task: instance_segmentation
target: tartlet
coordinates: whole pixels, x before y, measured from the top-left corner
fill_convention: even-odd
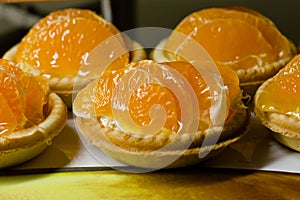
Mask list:
[[[51,144],[53,139],[61,132],[65,125],[67,117],[67,110],[63,102],[59,96],[54,93],[49,93],[49,102],[47,106],[47,111],[45,111],[45,120],[36,126],[16,131],[8,135],[4,136],[0,136],[0,168],[4,168],[14,166],[20,164],[29,160],[35,157],[44,151]]]
[[[117,72],[112,73],[119,78],[110,77],[114,82],[116,87],[123,88],[123,92],[118,90],[114,93],[122,99],[122,93],[127,91],[120,82],[124,81],[133,90],[137,91],[137,99],[142,98],[139,100],[132,100],[134,94],[130,98],[130,102],[126,108],[120,105],[118,100],[112,96],[107,95],[109,99],[100,96],[108,94],[103,88],[111,87],[108,76],[104,75],[98,80],[94,81],[80,91],[74,100],[73,109],[79,131],[88,141],[102,150],[112,157],[124,163],[132,166],[152,169],[182,167],[195,164],[208,159],[220,153],[224,148],[233,143],[238,141],[246,131],[250,116],[248,110],[243,103],[240,89],[238,85],[238,79],[235,73],[231,69],[227,76],[227,80],[223,81],[230,84],[225,87],[229,87],[230,95],[225,97],[227,101],[226,108],[226,117],[225,121],[209,126],[210,116],[212,116],[210,109],[205,103],[193,105],[192,102],[184,102],[196,113],[197,107],[205,109],[196,119],[200,121],[195,131],[179,133],[176,125],[178,121],[168,121],[170,116],[178,111],[174,110],[168,116],[162,128],[155,132],[151,129],[150,133],[146,133],[141,129],[135,129],[129,121],[124,120],[125,116],[121,113],[114,115],[112,111],[115,104],[132,113],[134,109],[139,114],[131,115],[131,120],[143,127],[147,127],[144,111],[159,102],[169,102],[163,106],[168,114],[170,110],[177,108],[168,100],[162,100],[165,98],[173,98],[171,93],[169,93],[155,84],[149,88],[145,85],[135,89],[132,85],[136,80],[130,72],[134,72],[143,66],[150,65],[146,70],[151,74],[160,74],[154,65],[161,65],[173,68],[182,72],[187,80],[199,80],[200,76],[190,69],[191,65],[185,62],[168,62],[159,64],[149,60],[144,60],[136,63],[132,63],[124,67],[124,74]],[[201,91],[206,94],[200,94],[200,89],[195,92],[200,96],[203,95],[203,102],[211,102],[207,90],[201,87]],[[152,97],[143,99],[143,95],[149,95]],[[121,79],[127,75],[131,78],[129,79]],[[194,89],[198,83],[192,82]],[[144,79],[139,75],[139,80]],[[187,126],[183,123],[182,127]],[[164,91],[160,93],[156,91]],[[220,114],[220,110],[216,111]],[[179,112],[184,112],[183,109]],[[104,99],[108,101],[101,101]]]
[[[300,93],[299,89],[300,75],[300,55],[298,54],[282,69],[273,77],[268,80],[259,87],[255,96],[254,103],[254,111],[257,117],[262,123],[264,125],[271,130],[272,136],[281,143],[295,150],[300,151],[300,122],[299,107]]]
[[[146,54],[141,45],[123,34],[112,24],[106,21],[95,13],[89,10],[83,9],[71,9],[58,10],[51,13],[35,24],[23,38],[21,41],[4,54],[3,58],[16,62],[20,68],[33,74],[40,74],[48,78],[51,90],[61,96],[68,107],[72,105],[72,96],[85,86],[92,80],[101,74],[102,69],[120,61],[122,64],[146,58]],[[101,58],[103,66],[94,66],[89,59],[90,54],[97,54],[97,59]],[[106,46],[94,53],[96,47],[101,45],[104,42],[110,42],[110,47]],[[86,66],[83,71],[81,66]],[[119,53],[121,56],[114,56]]]
[[[14,67],[13,63],[0,59],[1,81],[4,80],[5,85],[1,87],[0,96],[1,94],[1,103],[6,105],[1,105],[0,146],[0,168],[4,168],[14,166],[29,160],[38,155],[50,145],[51,145],[52,139],[57,136],[64,127],[67,119],[67,109],[61,98],[51,91],[47,90],[46,80],[43,81],[41,85],[37,85],[36,81],[37,77],[31,77],[22,72],[18,68]],[[40,88],[41,86],[46,90],[45,96]],[[39,97],[44,96],[41,98],[33,99],[32,95]],[[9,91],[5,88],[9,87]],[[41,111],[37,109],[41,107]],[[5,64],[6,68],[3,67]]]
[[[258,86],[269,78],[275,75],[296,53],[296,48],[294,44],[282,34],[271,20],[257,11],[244,7],[238,7],[218,8],[209,8],[197,11],[188,15],[176,26],[169,38],[160,41],[156,48],[151,53],[151,59],[159,62],[184,59],[185,52],[189,53],[189,42],[199,42],[217,64],[231,67],[236,71],[240,79],[240,85],[245,92],[253,96]]]

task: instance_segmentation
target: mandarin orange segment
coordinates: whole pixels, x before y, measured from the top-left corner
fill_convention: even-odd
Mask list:
[[[181,118],[181,104],[179,104],[179,100],[169,87],[156,83],[148,83],[133,91],[128,104],[128,110],[130,114],[130,118],[138,125],[142,127],[148,126],[151,122],[151,119],[149,115],[150,108],[156,105],[162,105],[166,113],[166,121],[163,128],[173,131],[178,131]],[[199,72],[191,64],[180,61],[170,62],[160,63],[164,66],[174,69],[182,75],[190,84],[198,100],[200,114],[199,118],[199,130],[204,130],[209,127],[210,121],[210,116],[211,98],[209,88]],[[129,69],[133,70],[143,66],[148,63],[145,61],[138,62],[129,64],[121,70],[113,71],[107,70],[100,78],[94,92],[95,96],[94,103],[95,101],[95,110],[98,116],[107,116],[113,118],[112,109],[112,103],[113,93],[116,87]],[[236,73],[231,69],[227,67],[220,67],[220,75],[224,78],[223,82],[228,88],[229,92],[229,96],[226,116],[228,116],[231,103],[235,101],[240,93],[239,84],[239,80]],[[183,102],[188,104],[192,102]],[[138,80],[133,79],[133,82]],[[129,80],[127,84],[131,83]],[[151,65],[151,62],[147,64]]]
[[[38,69],[43,74],[58,77],[75,77],[81,65],[85,64],[87,58],[89,54],[97,45],[118,33],[118,31],[114,26],[109,23],[107,23],[97,15],[87,10],[67,9],[52,13],[37,23],[22,40],[18,47],[16,54],[16,61],[19,62],[24,63]],[[123,65],[129,62],[129,54],[126,54],[117,59],[112,65],[119,65],[120,62]],[[125,48],[124,42],[119,38],[117,44],[119,48]]]
[[[139,126],[144,127],[149,126],[152,120],[149,115],[149,111],[157,105],[161,105],[166,113],[166,120],[164,125],[164,129],[165,128],[172,131],[177,132],[179,128],[179,124],[181,116],[179,103],[174,94],[167,88],[157,84],[149,84],[142,86],[139,90],[135,90],[129,101],[128,109],[130,114],[131,119]],[[158,117],[157,115],[153,117]]]
[[[97,85],[94,92],[95,96],[95,102],[94,106],[96,115],[99,116],[104,116],[113,117],[111,105],[113,93],[113,91],[120,80],[120,79],[124,73],[124,69],[120,69],[118,70],[106,70],[103,74],[99,79],[97,83]]]
[[[198,99],[198,103],[200,112],[200,129],[204,130],[206,129],[202,127],[208,127],[210,122],[210,109],[212,105],[211,99],[210,88],[205,81],[202,76],[200,71],[199,71],[189,63],[177,61],[178,62],[166,62],[161,64],[169,66],[173,68],[179,72],[188,80],[196,94]],[[228,87],[229,94],[229,98],[227,101],[227,112],[225,116],[227,117],[229,113],[229,109],[232,103],[237,99],[240,92],[239,81],[237,74],[230,68],[226,67],[220,67],[219,69],[220,75],[222,79],[223,84]]]
[[[18,79],[13,73],[8,71],[1,65],[0,68],[0,91],[5,99],[10,108],[14,114],[16,118],[17,122],[17,127],[22,127],[26,122],[26,118],[23,112],[24,110],[24,102],[25,98],[24,97],[25,91],[22,84],[21,83]]]
[[[238,20],[215,20],[214,23],[207,24],[202,26],[201,29],[195,37],[194,39],[200,43],[207,51],[211,57],[215,60],[217,65],[229,66],[236,70],[242,68],[247,69],[253,67],[260,67],[260,63],[272,63],[275,59],[272,53],[272,48],[265,40],[261,35],[259,31],[246,23],[242,21]],[[238,38],[238,42],[236,39],[233,38]],[[252,53],[249,55],[249,51]],[[267,57],[264,55],[270,55]],[[225,38],[231,38],[229,39],[224,39]]]
[[[234,70],[229,67],[225,66],[226,67],[219,66],[218,69],[219,71],[224,85],[228,87],[229,91],[229,95],[230,101],[229,101],[231,104],[235,102],[239,97],[240,93],[239,79],[237,74]]]
[[[37,80],[38,77],[26,77],[26,78],[23,82],[27,90],[25,98],[25,114],[31,124],[38,124],[44,120],[44,107],[47,103],[48,102],[48,98],[47,94],[48,90],[46,86],[47,84],[46,80],[41,77],[38,78],[41,80]]]
[[[11,110],[10,106],[7,102],[5,97],[0,91],[0,106],[1,104],[0,113],[0,136],[6,134],[13,132],[13,130],[17,129],[18,125],[18,122],[16,118],[15,113]]]
[[[47,96],[48,94],[48,84],[46,80],[42,77],[37,76],[35,77],[29,75],[25,73],[14,65],[13,63],[3,59],[0,59],[0,92],[3,99],[1,106],[1,112],[7,112],[7,117],[6,121],[0,123],[7,123],[10,128],[9,132],[20,129],[24,127],[35,125],[40,123],[44,118],[44,106],[48,100]],[[10,116],[12,112],[13,116]]]
[[[41,76],[37,76],[33,77],[28,74],[24,73],[21,69],[17,68],[13,63],[3,59],[0,59],[0,65],[10,72],[13,73],[16,78],[20,83],[23,91],[24,91],[22,95],[22,104],[24,107],[24,113],[27,119],[30,121],[31,125],[40,123],[44,118],[43,113],[44,106],[47,102],[48,99],[47,96],[49,89],[48,83],[46,79],[45,78]]]
[[[166,112],[167,118],[164,127],[169,130],[176,131],[179,129],[180,113],[180,108],[179,104],[174,95],[171,91],[164,87],[160,85],[153,83],[148,84],[144,85],[138,89],[133,91],[128,104],[128,109],[130,117],[137,126],[146,127],[150,125],[151,121],[149,114],[150,108],[156,105],[161,105]],[[96,115],[101,116],[105,116],[113,118],[112,103],[113,93],[118,83],[120,83],[122,76],[130,70],[138,68],[148,64],[152,64],[152,61],[142,61],[140,62],[132,63],[125,65],[123,69],[113,70],[107,69],[98,81],[97,86],[95,89],[95,102],[94,106]],[[130,80],[129,82],[125,84],[130,84]]]
[[[300,100],[300,55],[297,55],[274,77],[272,83],[268,84],[264,91],[259,95],[256,102],[258,107],[262,109],[263,111],[268,112],[273,112],[286,114],[290,115],[299,119],[300,117],[300,108],[299,104]]]
[[[85,18],[93,20],[97,22],[102,23],[114,34],[118,34],[119,32],[119,30],[112,24],[106,21],[102,18],[98,16],[95,12],[89,10],[81,9],[69,8],[67,9],[54,11],[44,18],[41,20],[46,21],[38,24],[46,25],[50,23],[57,22],[67,19],[72,18]]]
[[[95,112],[97,116],[104,116],[113,117],[111,104],[113,96],[113,92],[116,86],[120,81],[121,77],[129,70],[135,68],[136,68],[148,62],[147,60],[139,62],[135,62],[125,65],[116,65],[120,67],[115,68],[112,66],[108,67],[104,72],[99,78],[97,82],[97,85],[94,92],[95,96],[95,105],[94,103]]]
[[[182,51],[189,46],[184,44],[184,38],[180,37],[178,33],[183,33],[203,46],[213,58],[218,65],[226,65],[230,66],[234,69],[248,69],[254,67],[262,67],[268,64],[271,64],[281,59],[288,57],[292,54],[290,43],[267,18],[251,12],[237,9],[210,8],[212,9],[206,9],[193,13],[185,18],[175,29],[168,41],[166,46],[169,51],[177,53],[178,49]]]
[[[210,97],[209,88],[201,75],[191,64],[184,62],[179,62],[181,61],[177,62],[165,62],[161,64],[166,65],[176,70],[181,74],[188,80],[192,87],[197,97],[200,114],[200,119],[202,122],[202,127],[205,123],[205,126],[207,129],[210,119],[209,109],[211,105],[211,100],[208,98]]]
[[[79,17],[92,19],[96,21],[98,21],[99,18],[98,17],[94,12],[88,10],[84,10],[72,8],[67,8],[69,9],[58,10],[54,11],[44,18],[41,20],[47,20],[47,23],[50,23],[55,21],[58,20],[60,21],[65,19],[68,18],[75,18]]]

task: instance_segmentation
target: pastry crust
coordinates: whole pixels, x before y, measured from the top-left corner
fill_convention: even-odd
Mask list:
[[[49,84],[50,89],[61,97],[68,108],[72,108],[72,101],[73,95],[75,95],[84,87],[93,80],[90,79],[77,76],[75,77],[71,76],[69,77],[65,77],[61,78],[57,77],[52,77],[48,78]],[[135,41],[131,41],[131,44],[130,49],[134,50],[130,53],[130,62],[133,62],[141,60],[146,58],[147,56],[145,51],[141,45],[137,42]],[[15,45],[9,50],[4,54],[3,59],[6,59],[11,61],[16,62],[15,57],[16,52],[19,45]],[[21,70],[27,71],[31,67],[23,66],[19,64],[19,67],[23,69]]]
[[[246,132],[250,116],[246,107],[240,101],[233,109],[231,114],[225,123],[223,127],[213,127],[203,132],[191,133],[181,134],[183,135],[161,133],[147,137],[135,137],[137,135],[125,133],[115,127],[113,122],[106,125],[100,124],[97,118],[86,118],[76,117],[77,124],[80,131],[89,141],[114,158],[129,165],[146,168],[160,168],[162,164],[167,162],[169,160],[174,162],[166,163],[169,165],[164,167],[181,167],[198,163],[214,156],[221,151],[227,146],[237,141],[241,138],[242,134]],[[206,141],[212,141],[212,145],[208,142]],[[201,157],[201,153],[206,156]],[[204,140],[206,145],[202,144]]]
[[[263,124],[273,132],[271,133],[273,137],[281,143],[295,150],[300,151],[300,125],[299,121],[295,118],[285,114],[272,112],[265,112],[261,110],[258,106],[254,106],[254,111],[256,115],[256,116],[262,123]],[[256,103],[258,98],[261,93],[263,93],[266,87],[273,82],[274,78],[271,78],[261,85],[257,91],[256,95],[255,96],[255,105]]]
[[[242,69],[236,71],[240,80],[240,85],[243,90],[248,94],[252,96],[254,96],[255,93],[258,87],[264,82],[268,79],[273,76],[284,66],[291,60],[296,53],[296,48],[294,44],[290,41],[291,54],[290,56],[277,61],[271,64],[269,64],[263,67],[254,67],[246,70]],[[169,56],[167,55],[168,53],[164,51],[166,43],[168,38],[165,38],[159,42],[155,49],[151,52],[150,57],[153,60],[157,62],[162,62],[171,61]]]
[[[16,165],[27,161],[41,153],[45,148],[51,144],[53,138],[57,136],[64,127],[67,119],[67,111],[66,107],[63,102],[59,96],[58,96],[53,92],[49,94],[49,101],[46,107],[45,112],[46,119],[37,126],[35,126],[17,131],[14,132],[8,135],[4,135],[0,136],[0,168],[2,168]]]

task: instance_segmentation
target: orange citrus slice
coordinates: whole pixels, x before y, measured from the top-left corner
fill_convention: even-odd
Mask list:
[[[156,83],[150,83],[142,85],[139,89],[134,90],[129,98],[128,109],[130,117],[136,125],[143,127],[149,126],[151,119],[149,112],[152,106],[157,105],[162,105],[166,112],[167,118],[164,127],[169,130],[177,131],[179,127],[178,121],[180,120],[180,107],[176,98],[172,92],[167,88],[160,85]],[[112,71],[108,70],[101,76],[98,82],[97,86],[95,90],[95,113],[99,116],[106,116],[114,118],[112,105],[114,96],[113,95],[116,86],[120,83],[121,79],[128,71],[132,69],[136,69],[145,65],[150,65],[154,62],[146,60],[142,61],[128,64],[122,69]],[[129,88],[133,77],[130,77],[125,83]],[[127,92],[125,91],[121,91],[122,93]]]
[[[72,77],[76,76],[79,69],[82,65],[84,65],[89,54],[94,48],[102,42],[113,36],[119,32],[114,26],[92,12],[88,10],[74,9],[66,9],[51,13],[33,26],[27,35],[23,38],[18,47],[16,54],[16,61],[33,67],[39,70],[41,74],[45,74],[51,77]],[[129,58],[129,53],[121,56],[113,62],[112,66],[115,68],[128,62]],[[120,48],[125,48],[124,42],[118,39]]]
[[[134,88],[135,83],[142,81],[142,77],[138,76],[129,75],[124,87],[119,85],[125,75],[128,75],[130,70],[137,70],[146,65],[151,65],[155,63],[152,61],[141,61],[139,62],[131,63],[127,65],[122,69],[112,71],[108,70],[100,77],[94,89],[94,108],[97,116],[106,116],[112,118],[114,118],[113,112],[114,98],[115,97],[122,99],[129,97],[120,95],[128,91],[121,91],[129,89],[133,90],[130,96],[126,109],[128,109],[131,120],[139,126],[144,127],[149,125],[151,121],[150,112],[149,114],[150,108],[160,104],[163,107],[166,114],[166,120],[164,126],[165,129],[177,132],[180,127],[181,113],[182,106],[195,106],[197,105],[190,105],[192,102],[184,102],[185,105],[179,103],[181,100],[177,98],[176,94],[168,87],[158,82],[150,82],[138,88]],[[169,62],[161,63],[161,65],[168,67],[177,71],[188,81],[197,97],[199,108],[201,115],[196,118],[200,121],[199,126],[199,130],[204,130],[209,127],[210,119],[211,98],[208,85],[206,83],[199,72],[189,63],[180,61],[176,61],[174,62]],[[227,67],[221,67],[220,74],[224,83],[228,88],[229,93],[227,101],[227,111],[226,118],[229,114],[229,110],[231,103],[235,101],[240,92],[239,85],[239,80],[236,73],[231,69]],[[123,106],[117,103],[117,104],[122,110]],[[117,86],[122,89],[115,91]],[[118,94],[114,96],[114,92]],[[125,120],[123,117],[121,120]]]
[[[4,134],[10,133],[14,130],[18,128],[19,124],[18,122],[15,114],[10,107],[4,95],[0,92],[0,102],[1,106],[0,113],[0,136]]]
[[[0,129],[5,129],[7,133],[20,129],[26,126],[31,126],[39,123],[44,120],[44,107],[48,100],[47,96],[48,92],[48,85],[46,80],[42,77],[34,77],[27,74],[18,68],[13,63],[3,59],[0,59],[0,78],[1,108],[1,113],[7,112],[7,117],[1,119],[0,124],[6,124],[9,129],[1,128]]]
[[[290,47],[290,43],[287,38],[283,36],[272,22],[260,14],[249,9],[243,9],[238,7],[233,9],[215,8],[205,9],[191,14],[184,19],[174,30],[168,41],[166,46],[168,50],[176,54],[181,51],[183,52],[189,46],[183,42],[188,37],[196,41],[206,49],[217,65],[229,66],[236,70],[241,69],[248,69],[254,67],[263,67],[266,65],[274,63],[291,55],[292,51]],[[187,36],[185,37],[179,36],[178,32]]]
[[[112,97],[113,95],[113,91],[116,85],[120,80],[120,79],[124,73],[124,69],[119,69],[117,70],[106,70],[103,74],[99,79],[97,85],[95,89],[95,111],[97,116],[101,116],[99,115],[105,116],[112,117],[111,102]]]
[[[6,102],[5,104],[9,105],[9,107],[14,115],[16,119],[17,124],[15,126],[19,128],[24,126],[26,122],[26,118],[23,112],[25,107],[24,108],[24,104],[25,98],[24,97],[25,91],[22,84],[14,74],[3,67],[3,63],[1,63],[0,68],[0,91],[5,100],[5,102],[3,99],[3,103]],[[1,109],[5,106],[4,105],[0,107],[2,108]]]
[[[180,106],[176,97],[169,89],[158,84],[146,84],[139,89],[134,91],[129,101],[128,109],[130,114],[131,119],[138,125],[142,127],[149,126],[152,120],[149,114],[149,112],[154,105],[162,105],[166,113],[166,120],[164,126],[166,129],[177,132],[179,128],[180,114]]]
[[[265,89],[260,94],[257,98],[256,102],[256,106],[260,108],[262,111],[269,112],[279,113],[288,115],[295,118],[300,119],[300,108],[299,104],[300,100],[300,55],[297,55],[273,78],[271,83],[267,85]]]
[[[205,81],[200,73],[191,64],[184,62],[177,61],[175,62],[168,62],[162,63],[175,69],[179,72],[188,80],[191,85],[197,96],[200,113],[200,130],[204,130],[209,127],[210,119],[210,109],[212,106],[211,98],[210,87]],[[228,87],[229,97],[226,102],[227,103],[226,114],[226,118],[228,117],[231,104],[237,99],[240,93],[239,80],[237,74],[231,69],[227,67],[219,67],[220,75],[225,86]]]
[[[48,84],[45,78],[44,78],[40,76],[33,77],[25,73],[20,69],[18,68],[11,62],[1,59],[0,62],[0,66],[2,66],[11,73],[15,76],[22,86],[20,86],[24,91],[23,96],[23,100],[22,104],[24,104],[25,111],[25,115],[29,120],[30,118],[31,123],[36,124],[40,123],[43,119],[43,111],[44,107],[43,107],[47,102],[47,95],[49,88]]]

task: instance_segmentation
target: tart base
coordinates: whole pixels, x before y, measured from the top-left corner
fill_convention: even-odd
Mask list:
[[[205,137],[194,137],[195,140],[191,143],[191,146],[184,149],[176,149],[174,145],[172,148],[162,148],[157,150],[149,149],[144,149],[140,150],[137,148],[131,148],[128,140],[123,143],[121,147],[113,143],[111,139],[107,137],[110,133],[117,136],[116,131],[112,130],[107,132],[107,129],[100,126],[97,118],[86,118],[76,117],[76,123],[81,134],[91,143],[113,158],[131,166],[153,169],[168,168],[176,168],[183,167],[200,163],[215,156],[224,150],[229,145],[239,140],[246,131],[250,116],[248,110],[244,107],[238,107],[236,112],[232,117],[229,123],[225,123],[222,133],[212,130],[208,131],[214,136],[219,137],[218,142],[201,146]],[[118,131],[120,138],[122,138],[124,133]],[[155,147],[156,139],[153,139],[153,145]],[[179,139],[179,141],[187,139],[184,137]],[[141,144],[146,141],[139,140]],[[149,147],[151,142],[147,141]],[[218,126],[215,130],[220,130]],[[161,141],[161,138],[157,139]],[[143,145],[147,146],[146,143]]]
[[[19,130],[7,135],[0,136],[0,168],[4,168],[20,164],[33,158],[38,155],[47,148],[47,146],[51,145],[52,139],[57,136],[64,127],[68,116],[66,107],[60,97],[54,93],[50,93],[49,96],[48,111],[44,114],[48,114],[47,115],[46,119],[37,126],[35,126],[25,129]]]

